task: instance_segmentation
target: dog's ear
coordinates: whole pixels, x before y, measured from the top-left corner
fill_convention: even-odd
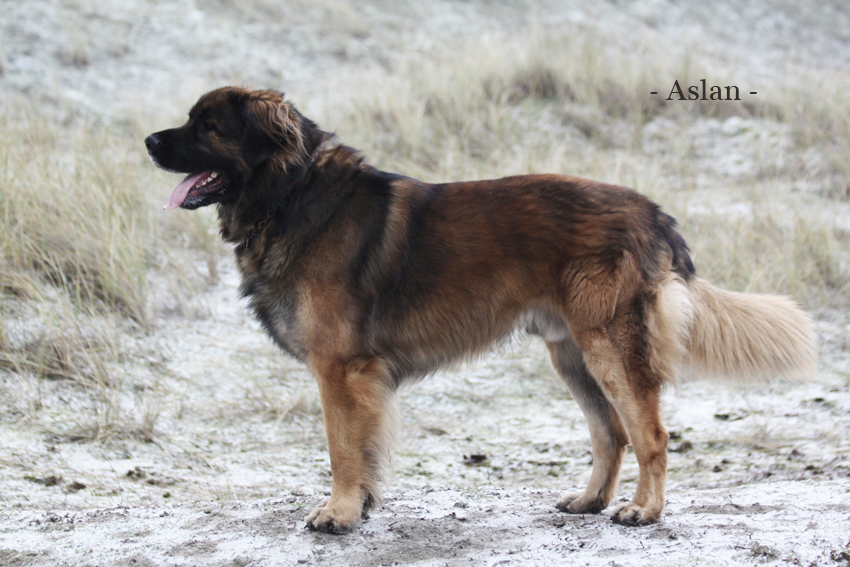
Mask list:
[[[282,93],[269,90],[251,92],[244,103],[243,113],[245,124],[241,146],[245,160],[254,168],[267,160],[276,152],[283,149],[282,162],[283,167],[303,160],[304,148],[304,140],[300,125],[299,115],[289,103],[285,101]]]

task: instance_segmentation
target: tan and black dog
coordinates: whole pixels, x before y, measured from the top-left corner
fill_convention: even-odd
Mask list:
[[[244,293],[265,329],[283,350],[308,365],[318,382],[330,452],[333,483],[331,496],[305,518],[310,528],[337,533],[348,531],[379,501],[379,484],[390,456],[395,420],[395,393],[399,385],[459,361],[473,359],[519,327],[544,339],[555,367],[588,419],[593,453],[593,471],[585,491],[565,495],[556,506],[567,513],[603,511],[615,495],[625,445],[632,443],[641,473],[634,499],[613,512],[614,521],[640,525],[660,519],[665,502],[667,434],[659,418],[659,395],[681,367],[709,376],[731,376],[740,379],[813,374],[816,358],[811,319],[787,298],[724,291],[697,277],[687,247],[672,218],[634,190],[562,175],[528,175],[485,181],[432,184],[374,169],[360,155],[305,118],[277,91],[225,87],[206,94],[192,108],[186,125],[150,135],[144,142],[154,162],[166,170],[190,174],[173,190],[166,208],[195,208],[217,203],[222,238],[233,244]]]

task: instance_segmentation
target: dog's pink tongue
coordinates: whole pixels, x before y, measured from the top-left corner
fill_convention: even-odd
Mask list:
[[[170,210],[178,207],[182,204],[191,188],[202,178],[204,178],[210,174],[206,171],[193,175],[187,175],[174,189],[171,194],[167,204],[163,206],[163,210]]]

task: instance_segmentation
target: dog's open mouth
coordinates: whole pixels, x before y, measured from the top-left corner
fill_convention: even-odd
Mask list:
[[[227,175],[219,171],[204,171],[199,173],[187,175],[174,189],[171,194],[167,204],[162,208],[165,210],[171,210],[185,204],[190,205],[205,196],[219,192],[225,189],[228,183]]]

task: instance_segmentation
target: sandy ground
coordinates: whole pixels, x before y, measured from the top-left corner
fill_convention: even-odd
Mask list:
[[[302,528],[303,494],[251,501],[230,501],[177,506],[121,507],[82,511],[59,510],[15,512],[7,518],[24,526],[14,537],[21,552],[6,552],[4,565],[50,564],[55,565],[324,565],[336,561],[349,565],[415,565],[419,566],[500,565],[563,565],[634,566],[791,564],[796,565],[844,565],[847,561],[847,504],[836,501],[835,494],[847,488],[836,482],[778,482],[763,486],[702,490],[670,504],[669,517],[663,524],[636,529],[613,525],[605,517],[553,515],[551,504],[556,494],[551,490],[484,487],[477,489],[412,489],[392,498],[356,533],[343,537],[327,537]],[[819,506],[788,507],[788,502],[801,496]]]
[[[778,384],[745,390],[721,388],[700,382],[685,383],[665,394],[664,419],[671,433],[667,515],[660,525],[641,528],[617,527],[606,515],[568,516],[553,508],[560,491],[580,488],[589,476],[589,439],[582,415],[557,382],[538,343],[523,339],[474,365],[443,373],[402,392],[403,436],[386,502],[355,534],[338,538],[314,534],[303,528],[303,516],[326,492],[330,482],[320,414],[310,376],[275,352],[236,298],[236,274],[222,261],[222,282],[196,299],[212,309],[203,321],[172,321],[169,326],[181,341],[155,334],[134,348],[160,353],[167,375],[155,443],[116,439],[103,443],[66,443],[21,424],[4,426],[3,509],[0,513],[0,560],[10,565],[319,565],[338,557],[353,565],[462,565],[473,561],[511,565],[563,564],[564,559],[587,565],[716,565],[791,562],[798,565],[842,565],[850,543],[850,398],[846,385],[848,356],[834,345],[846,334],[847,321],[818,322],[819,334],[826,340],[825,367],[816,383]],[[631,453],[624,464],[620,496],[624,500],[636,488],[637,466]]]
[[[276,352],[237,298],[238,279],[228,258],[218,262],[219,281],[177,306],[166,283],[157,284],[155,329],[149,334],[127,331],[126,350],[137,389],[136,414],[156,420],[152,443],[131,436],[77,444],[17,417],[15,391],[30,386],[13,375],[0,374],[6,395],[0,423],[0,565],[323,565],[335,560],[352,565],[750,565],[755,564],[850,565],[850,318],[844,313],[818,313],[817,329],[822,345],[821,371],[815,382],[735,390],[704,383],[684,383],[664,396],[664,419],[671,434],[667,515],[660,525],[632,529],[614,525],[606,515],[568,516],[553,509],[559,492],[583,487],[590,470],[590,448],[584,419],[553,374],[540,344],[523,337],[476,364],[442,373],[403,392],[401,399],[404,431],[386,501],[356,533],[338,538],[305,531],[302,517],[329,490],[329,467],[315,385],[305,370]],[[137,120],[154,106],[165,116],[149,130],[167,126],[200,92],[229,81],[278,86],[308,101],[302,110],[329,104],[366,69],[387,71],[396,50],[416,51],[426,58],[434,43],[471,34],[508,34],[532,12],[513,3],[434,2],[425,7],[376,1],[359,13],[337,2],[296,3],[283,10],[257,0],[237,10],[224,1],[205,11],[193,2],[35,2],[0,2],[1,95],[41,100],[63,121],[82,113],[108,121]],[[646,1],[630,3],[540,2],[535,13],[551,24],[599,26],[605,34],[642,34],[662,44],[687,40],[711,45],[718,60],[752,74],[769,75],[777,64],[848,68],[848,15],[836,2],[797,6],[789,2],[711,3]],[[58,382],[43,392],[45,407],[86,408],[90,401]],[[636,489],[637,467],[630,453],[623,468],[620,496],[626,498]],[[23,314],[27,308],[9,303],[8,312]]]

